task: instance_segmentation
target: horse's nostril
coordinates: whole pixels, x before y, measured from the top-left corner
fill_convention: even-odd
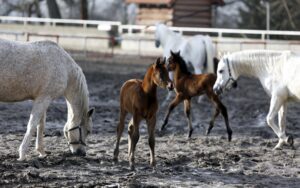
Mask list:
[[[80,156],[85,156],[86,154],[86,152],[85,151],[81,149],[77,149],[74,153],[75,155]]]

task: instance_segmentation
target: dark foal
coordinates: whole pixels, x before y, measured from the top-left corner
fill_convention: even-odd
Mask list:
[[[164,122],[161,128],[162,131],[167,124],[169,116],[172,110],[180,103],[184,100],[184,110],[188,123],[189,128],[189,132],[188,137],[190,138],[192,134],[193,130],[190,114],[191,106],[191,98],[195,96],[199,96],[203,94],[206,94],[210,100],[214,105],[216,109],[214,115],[213,115],[206,133],[208,135],[213,127],[214,125],[215,118],[219,115],[220,111],[224,118],[227,130],[228,136],[228,140],[231,141],[232,131],[229,125],[228,118],[227,109],[222,103],[217,95],[213,91],[213,86],[217,78],[215,74],[204,74],[196,75],[189,72],[184,61],[180,56],[180,52],[174,54],[171,50],[171,55],[168,60],[169,63],[167,67],[169,71],[173,71],[175,77],[173,78],[176,95],[175,99],[169,104],[168,110],[164,119]]]
[[[117,163],[118,159],[119,149],[119,144],[122,133],[124,129],[124,123],[127,113],[131,113],[133,116],[128,126],[128,152],[130,167],[134,171],[134,153],[137,143],[139,139],[139,125],[141,120],[145,119],[147,124],[148,132],[149,136],[150,156],[150,165],[155,168],[155,154],[154,150],[155,144],[155,137],[156,113],[158,108],[157,93],[157,86],[164,88],[172,89],[172,84],[169,78],[167,69],[165,63],[165,58],[162,62],[159,57],[155,63],[149,67],[145,75],[143,80],[132,79],[125,82],[122,87],[120,93],[120,112],[119,123],[117,129],[117,139],[116,146],[114,152],[114,159]]]

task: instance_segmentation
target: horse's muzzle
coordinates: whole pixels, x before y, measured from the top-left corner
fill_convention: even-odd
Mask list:
[[[217,86],[213,88],[214,93],[218,95],[220,95],[222,92],[222,90],[220,86]]]
[[[160,41],[159,40],[155,40],[155,44],[156,48],[159,48],[160,44]]]
[[[78,149],[74,152],[73,153],[74,155],[81,156],[86,156],[86,151],[82,149]]]
[[[167,87],[169,91],[172,91],[174,88],[174,86],[172,82],[168,82],[168,83]]]

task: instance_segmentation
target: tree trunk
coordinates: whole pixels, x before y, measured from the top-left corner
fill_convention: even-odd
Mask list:
[[[61,18],[61,16],[58,5],[57,6],[56,0],[47,0],[48,9],[50,18]]]
[[[87,0],[80,0],[81,6],[81,19],[83,20],[87,20],[88,18],[88,11],[87,4]]]

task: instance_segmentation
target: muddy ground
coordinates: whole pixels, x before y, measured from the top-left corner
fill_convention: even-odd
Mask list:
[[[156,151],[157,167],[155,172],[149,166],[149,148],[147,142],[147,131],[144,121],[140,127],[141,137],[137,146],[136,157],[136,171],[130,171],[128,166],[127,151],[127,131],[124,131],[120,147],[119,164],[113,164],[112,158],[116,135],[115,131],[118,119],[119,105],[119,90],[123,82],[132,78],[142,78],[147,68],[147,63],[139,64],[92,62],[80,62],[86,76],[90,92],[90,104],[95,108],[93,133],[88,139],[87,157],[78,157],[70,155],[63,133],[63,127],[66,120],[66,102],[61,98],[54,101],[48,110],[45,137],[46,150],[49,156],[40,160],[34,150],[34,140],[32,140],[29,154],[26,162],[20,162],[16,160],[18,156],[17,150],[24,135],[31,108],[31,101],[12,104],[0,103],[0,187],[100,187],[104,186],[111,187],[229,187],[300,187],[300,125],[300,104],[290,104],[287,119],[287,132],[294,135],[296,151],[286,146],[283,150],[271,151],[278,141],[275,135],[265,123],[265,117],[268,111],[269,99],[256,79],[241,78],[238,82],[238,88],[227,93],[223,96],[222,100],[227,107],[233,132],[233,142],[228,142],[223,119],[219,117],[214,128],[208,137],[204,134],[212,113],[212,106],[206,98],[199,104],[194,100],[192,104],[192,113],[194,129],[194,133],[191,139],[187,139],[188,127],[184,116],[182,103],[172,114],[164,135],[157,134],[156,141]],[[166,106],[161,106],[158,113],[157,130],[161,126],[163,116],[166,110]],[[159,88],[158,93],[161,103],[168,92]]]

